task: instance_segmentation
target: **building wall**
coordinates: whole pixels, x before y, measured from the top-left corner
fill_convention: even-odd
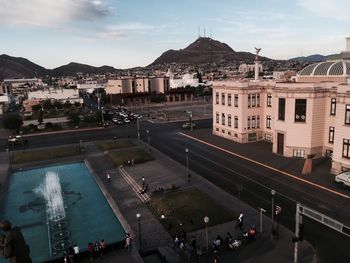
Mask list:
[[[295,83],[287,82],[283,83],[267,82],[248,82],[221,81],[213,83],[213,134],[241,143],[257,140],[265,139],[273,142],[273,152],[278,153],[278,133],[284,134],[283,149],[283,155],[289,157],[306,157],[311,154],[320,157],[333,151],[333,158],[332,173],[338,173],[341,169],[350,168],[350,159],[342,157],[343,145],[343,139],[350,139],[350,125],[344,125],[345,115],[345,105],[350,103],[350,85],[340,85],[332,83]],[[305,122],[296,122],[296,99],[306,99],[306,117]],[[278,120],[279,98],[285,98],[285,120]],[[252,107],[248,106],[248,95],[260,95],[260,106]],[[248,128],[248,116],[252,120],[252,116],[259,116],[260,122],[259,128],[252,128],[252,122]],[[330,115],[331,97],[337,97],[336,112],[335,116]],[[329,126],[335,127],[334,143],[329,142]],[[270,129],[266,124],[266,116],[271,116]],[[238,117],[238,128],[234,127],[234,116]],[[268,94],[271,94],[271,107],[267,105]],[[235,95],[238,95],[238,107],[235,107]],[[228,124],[228,114],[231,114],[231,128]],[[231,106],[228,105],[228,94],[231,94]],[[216,116],[217,112],[219,116],[219,123],[217,123]],[[252,137],[252,133],[256,133],[256,137]],[[223,117],[223,113],[226,121],[222,122]],[[222,100],[224,94],[224,105]]]

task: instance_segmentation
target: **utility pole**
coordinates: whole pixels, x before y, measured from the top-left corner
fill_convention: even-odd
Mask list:
[[[140,139],[140,132],[139,123],[139,119],[137,116],[137,137],[139,141]]]
[[[300,205],[298,202],[296,205],[295,223],[295,237],[299,239],[299,226],[302,221],[302,218],[299,211],[300,209]],[[297,240],[294,244],[294,263],[297,263],[298,261],[298,242]]]

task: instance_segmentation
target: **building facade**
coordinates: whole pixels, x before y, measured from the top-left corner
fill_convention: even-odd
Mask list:
[[[342,58],[310,65],[300,71],[295,82],[255,81],[225,81],[212,82],[213,86],[213,134],[241,143],[246,143],[261,140],[271,141],[273,145],[272,149],[274,153],[289,157],[298,157],[305,158],[313,156],[318,157],[324,156],[332,158],[332,167],[331,172],[335,174],[350,169],[350,60],[344,59],[344,53],[350,53],[350,49],[342,53]]]

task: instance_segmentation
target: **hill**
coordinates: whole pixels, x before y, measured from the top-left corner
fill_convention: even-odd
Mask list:
[[[27,59],[20,57],[13,57],[5,54],[1,54],[3,55],[0,55],[0,79],[11,78],[30,78],[38,76],[44,76],[48,74],[49,72],[50,71],[32,62]]]
[[[71,63],[56,68],[52,70],[52,75],[55,76],[70,76],[74,75],[78,73],[89,74],[94,74],[112,72],[118,70],[113,67],[107,66],[96,67],[84,64],[77,63],[75,62],[71,62]]]
[[[247,52],[238,52],[234,51],[231,47],[226,44],[210,38],[208,37],[200,37],[184,49],[176,50],[171,49],[165,52],[153,62],[150,66],[160,64],[181,63],[192,64],[219,63],[223,62],[234,61],[248,61],[252,62],[255,58],[254,54]],[[263,60],[266,60],[267,58],[262,57]]]
[[[14,57],[4,54],[0,56],[0,80],[8,78],[28,78],[50,76],[73,76],[78,73],[89,74],[94,74],[112,72],[118,71],[114,67],[106,66],[96,67],[84,64],[75,63],[73,62],[63,66],[53,69],[54,70],[47,69],[30,61],[27,59],[19,57]]]
[[[291,61],[308,62],[322,62],[328,60],[331,56],[335,56],[333,55],[326,55],[326,56],[318,54],[313,54],[315,55],[305,56],[297,57],[289,59]]]

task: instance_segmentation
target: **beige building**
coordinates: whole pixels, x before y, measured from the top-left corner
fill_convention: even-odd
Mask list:
[[[346,55],[350,55],[350,49],[341,53],[339,57],[331,61],[312,64],[300,71],[295,82],[255,81],[224,81],[213,82],[213,134],[242,143],[264,140],[271,141],[273,145],[273,152],[288,157],[297,157],[306,158],[312,155],[316,157],[326,156],[332,158],[332,173],[336,174],[345,170],[350,170],[350,56],[348,60]],[[350,47],[350,38],[347,43]]]

